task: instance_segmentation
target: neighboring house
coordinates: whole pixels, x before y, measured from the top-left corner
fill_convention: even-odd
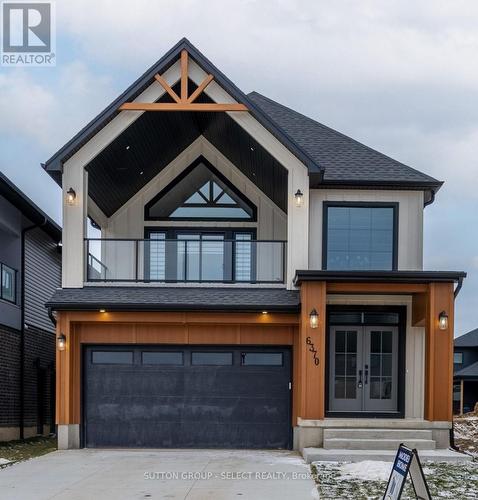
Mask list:
[[[478,328],[477,328],[455,339],[454,344],[454,412],[461,414],[473,411],[475,406],[478,401]]]
[[[61,228],[41,210],[5,176],[0,173],[0,392],[0,441],[15,439],[54,432],[55,342],[55,328],[44,305],[61,281],[61,254],[58,247],[61,237]]]
[[[257,93],[244,94],[188,41],[183,39],[45,164],[46,171],[64,188],[63,269],[62,286],[47,303],[58,317],[58,385],[57,418],[60,448],[93,447],[222,447],[235,448],[374,447],[392,448],[412,435],[418,448],[448,447],[452,415],[452,345],[455,283],[458,291],[465,272],[423,271],[423,213],[442,183]],[[87,238],[87,217],[102,231],[100,239]]]

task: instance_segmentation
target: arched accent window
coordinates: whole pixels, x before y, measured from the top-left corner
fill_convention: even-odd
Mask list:
[[[145,206],[145,220],[195,220],[234,221],[256,221],[256,206],[241,193],[219,172],[203,157],[199,157],[196,161]]]

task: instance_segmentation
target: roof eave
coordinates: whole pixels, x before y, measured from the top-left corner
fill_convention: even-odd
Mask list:
[[[321,270],[297,270],[293,283],[297,286],[304,282],[311,281],[340,282],[369,283],[373,282],[378,283],[382,282],[385,283],[421,283],[444,282],[456,283],[462,280],[466,277],[466,273],[461,271],[343,271]]]
[[[118,113],[118,109],[122,104],[131,100],[147,85],[153,83],[155,74],[164,72],[175,61],[182,50],[187,50],[189,54],[205,71],[214,74],[215,79],[233,98],[247,106],[253,116],[262,125],[288,149],[312,172],[323,174],[323,169],[294,141],[284,132],[230,80],[184,37],[118,97],[59,150],[41,166],[51,175],[58,184],[61,177],[63,162],[74,149],[79,148],[95,134],[96,130],[100,130]]]

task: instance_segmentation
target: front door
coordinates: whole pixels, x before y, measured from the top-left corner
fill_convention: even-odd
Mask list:
[[[398,328],[394,326],[352,326],[331,326],[330,331],[329,395],[329,410],[347,412],[397,412],[398,356]]]

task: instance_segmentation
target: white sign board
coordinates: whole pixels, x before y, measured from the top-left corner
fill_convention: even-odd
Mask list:
[[[407,476],[410,472],[410,475],[416,498],[420,500],[432,500],[430,494],[423,472],[416,449],[410,449],[401,444],[398,449],[389,479],[386,491],[382,500],[400,500]]]

